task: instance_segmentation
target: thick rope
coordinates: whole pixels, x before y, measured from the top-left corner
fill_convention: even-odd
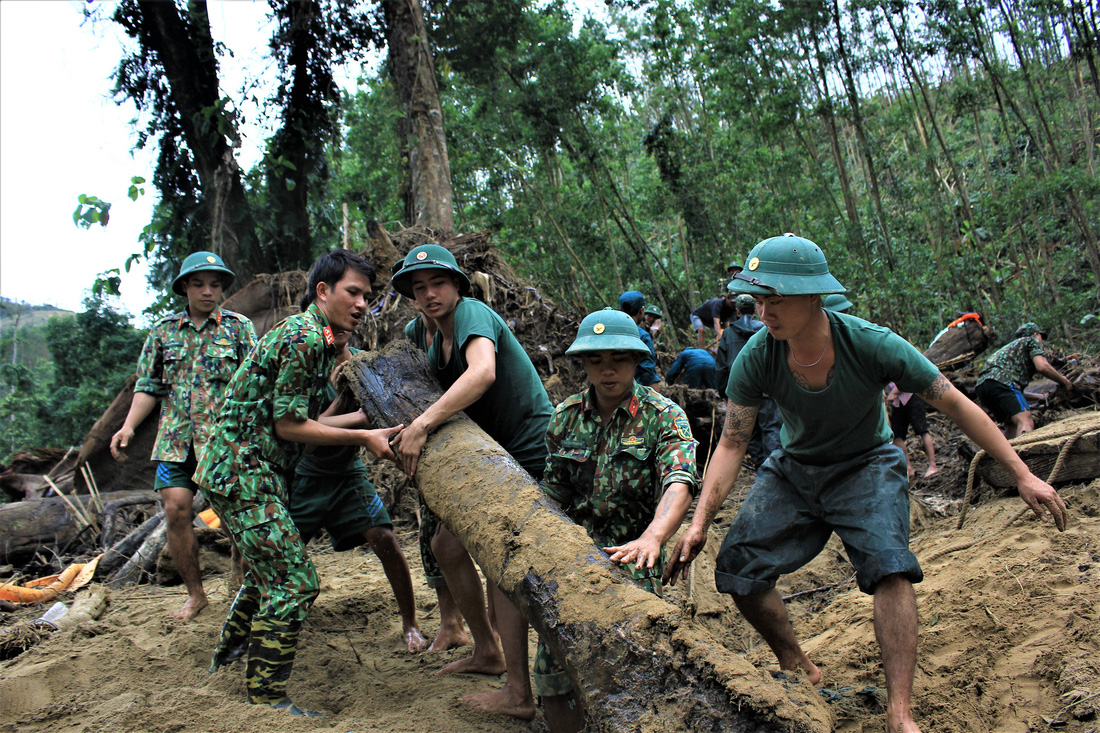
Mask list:
[[[1098,430],[1094,420],[1083,426],[1071,424],[1059,430],[1051,431],[1032,431],[1009,441],[1013,448],[1018,448],[1063,437],[1070,437],[1061,447],[1055,463],[1046,481],[1049,484],[1056,479],[1064,466],[1066,457],[1076,442],[1084,435]],[[968,475],[967,487],[956,528],[961,530],[978,485],[976,478],[978,465],[987,454],[983,448],[972,459]],[[1012,517],[1005,526],[1006,529],[1020,517],[1030,511],[1030,507],[1026,507]]]

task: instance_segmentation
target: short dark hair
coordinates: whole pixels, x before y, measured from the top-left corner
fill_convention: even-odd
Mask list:
[[[307,290],[300,303],[302,310],[306,309],[316,296],[318,285],[323,282],[332,287],[343,278],[349,268],[354,270],[365,276],[373,285],[375,273],[374,267],[363,257],[345,249],[339,248],[320,256],[311,269],[308,281]]]

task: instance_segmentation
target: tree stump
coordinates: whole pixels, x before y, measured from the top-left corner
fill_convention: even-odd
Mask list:
[[[498,585],[561,659],[595,726],[604,731],[831,731],[833,715],[809,684],[779,682],[729,651],[682,615],[679,609],[636,585],[596,547],[581,527],[570,520],[502,448],[463,414],[442,425],[428,440],[416,471],[422,498],[457,535],[491,581]],[[421,353],[399,341],[382,351],[357,354],[342,370],[342,385],[354,393],[373,426],[408,424],[442,394]]]

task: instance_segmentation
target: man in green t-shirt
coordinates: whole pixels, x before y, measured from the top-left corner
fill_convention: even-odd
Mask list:
[[[1000,421],[1004,423],[1006,437],[1010,440],[1035,428],[1030,407],[1023,392],[1035,373],[1039,373],[1056,382],[1067,391],[1073,391],[1073,383],[1065,377],[1047,360],[1043,343],[1047,336],[1034,322],[1026,322],[1015,333],[1016,338],[990,356],[980,374],[976,389],[976,395],[981,403]]]
[[[1031,473],[987,415],[960,392],[916,349],[886,328],[821,308],[823,294],[847,292],[829,272],[823,252],[812,242],[790,234],[764,240],[756,246],[730,288],[753,295],[764,328],[751,338],[734,362],[726,389],[727,417],[720,442],[710,460],[693,520],[671,554],[665,578],[683,576],[706,542],[708,529],[739,473],[759,405],[766,393],[778,403],[783,417],[782,446],[764,461],[717,555],[715,577],[718,590],[730,594],[741,612],[769,644],[783,670],[801,669],[815,685],[822,675],[800,646],[775,583],[780,575],[794,571],[818,555],[834,530],[844,542],[861,590],[874,596],[874,618],[888,692],[887,725],[888,733],[920,733],[909,711],[917,648],[917,611],[913,584],[924,577],[915,556],[909,549],[909,508],[905,455],[893,445],[882,402],[882,390],[889,381],[917,395],[955,421],[965,434],[1015,477],[1022,498],[1039,518],[1048,514],[1061,532],[1068,517],[1064,502],[1054,489]]]
[[[399,465],[412,477],[428,434],[461,410],[503,447],[536,481],[545,469],[546,447],[544,438],[552,410],[546,391],[528,356],[502,318],[483,303],[469,297],[470,283],[450,252],[440,245],[422,245],[411,250],[391,282],[398,292],[417,301],[420,311],[438,328],[428,350],[428,363],[446,391],[439,400],[397,434],[392,443]],[[432,548],[451,592],[475,639],[472,656],[446,665],[439,673],[509,674],[505,685],[499,692],[466,696],[463,701],[474,707],[526,719],[534,718],[535,706],[528,673],[527,622],[495,585],[489,584],[490,604],[494,609],[504,656],[490,626],[477,569],[456,536],[443,524],[432,539]]]

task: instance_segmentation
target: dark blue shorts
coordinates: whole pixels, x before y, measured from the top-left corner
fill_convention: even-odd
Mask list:
[[[158,463],[153,490],[159,491],[165,488],[178,487],[189,489],[195,494],[202,489],[191,479],[198,467],[193,448],[188,450],[188,455],[184,462],[172,462],[162,461]]]
[[[780,576],[800,568],[819,554],[834,531],[839,535],[857,572],[857,583],[862,591],[871,594],[879,581],[892,574],[902,574],[915,584],[924,578],[916,556],[909,549],[909,500],[905,455],[895,445],[887,443],[852,459],[823,467],[801,463],[783,450],[774,451],[757,471],[756,479],[724,539],[716,561],[715,582],[720,592],[738,595],[753,595],[772,589]]]
[[[1014,415],[1032,410],[1030,406],[1020,389],[1013,385],[1008,385],[992,379],[988,379],[976,387],[975,393],[982,405],[990,411],[996,419],[1002,422],[1008,422]]]

